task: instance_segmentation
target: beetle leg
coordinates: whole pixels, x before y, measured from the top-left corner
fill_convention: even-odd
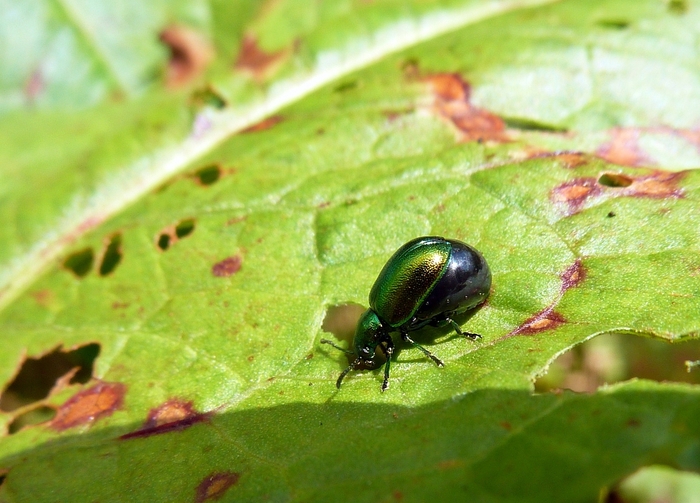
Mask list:
[[[439,367],[443,367],[444,363],[438,358],[425,348],[414,341],[409,337],[407,333],[402,333],[401,335],[403,340],[411,344],[418,349],[423,352],[425,356],[431,359]]]
[[[448,317],[444,320],[451,325],[457,334],[468,338],[472,340],[479,339],[483,337],[479,334],[462,331],[458,324],[453,320]]]
[[[389,336],[385,341],[384,352],[386,357],[386,361],[384,367],[384,377],[383,382],[381,387],[381,391],[384,392],[389,386],[389,376],[390,370],[391,360],[394,350],[394,344],[392,339]]]
[[[350,371],[355,369],[360,363],[361,362],[360,358],[357,358],[344,370],[341,373],[336,382],[336,386],[339,390],[340,389],[342,382],[344,378]]]
[[[326,339],[322,339],[319,341],[323,344],[327,344],[347,354],[353,355],[354,357],[355,353],[349,350],[343,348],[337,345],[331,341]]]

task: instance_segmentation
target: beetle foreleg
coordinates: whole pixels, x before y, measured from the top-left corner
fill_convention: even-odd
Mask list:
[[[360,358],[357,358],[344,370],[341,373],[336,382],[336,386],[339,390],[340,388],[343,380],[346,375],[352,370],[353,370],[360,364],[361,360]]]
[[[384,392],[389,386],[389,379],[391,360],[394,350],[394,344],[392,339],[389,337],[383,342],[385,343],[384,350],[386,361],[384,367],[384,377],[383,382],[381,387],[381,391]]]

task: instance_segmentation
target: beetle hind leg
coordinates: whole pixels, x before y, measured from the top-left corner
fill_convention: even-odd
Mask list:
[[[402,333],[401,335],[403,340],[411,344],[422,352],[427,357],[433,361],[438,367],[443,367],[444,363],[437,357],[425,348],[414,341],[409,337],[407,333]]]
[[[483,337],[479,334],[462,331],[459,325],[455,321],[448,317],[446,317],[445,320],[448,324],[450,324],[457,334],[464,337],[473,340],[480,339]]]

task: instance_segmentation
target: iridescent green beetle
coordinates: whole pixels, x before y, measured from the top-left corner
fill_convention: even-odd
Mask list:
[[[443,362],[429,351],[411,339],[409,333],[427,325],[438,326],[451,325],[458,334],[473,339],[481,337],[480,335],[462,331],[453,318],[457,315],[474,309],[486,301],[491,287],[491,272],[483,256],[474,248],[460,241],[432,236],[415,238],[398,249],[385,265],[374,284],[369,295],[369,307],[359,319],[353,342],[353,351],[343,349],[325,338],[320,341],[355,357],[354,361],[340,374],[336,384],[339,389],[346,374],[362,366],[375,369],[376,347],[381,346],[386,356],[382,391],[388,389],[391,358],[395,348],[390,333],[399,332],[403,340],[413,345],[442,368]]]

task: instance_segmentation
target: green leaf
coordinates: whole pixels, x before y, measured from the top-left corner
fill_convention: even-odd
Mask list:
[[[349,500],[592,501],[642,465],[661,464],[697,471],[700,467],[698,386],[637,380],[603,387],[593,394],[533,394],[533,383],[557,356],[600,333],[626,333],[678,342],[699,337],[700,186],[697,126],[700,108],[697,62],[698,11],[656,1],[500,1],[358,2],[150,5],[126,28],[97,29],[114,13],[90,16],[90,6],[72,6],[100,37],[72,41],[86,25],[51,14],[30,34],[73,33],[71,41],[40,45],[71,53],[69,68],[90,65],[95,75],[61,88],[71,72],[58,72],[32,106],[7,98],[0,126],[0,244],[1,420],[7,431],[0,439],[0,500],[13,501],[166,501]],[[439,369],[415,349],[401,347],[392,366],[391,389],[380,394],[381,371],[352,372],[338,391],[334,385],[348,358],[318,341],[328,337],[347,347],[359,309],[336,306],[365,306],[374,278],[394,250],[413,237],[432,234],[464,240],[482,251],[494,275],[489,302],[464,323],[466,329],[484,336],[475,343],[444,330],[426,329],[415,335],[447,364]],[[185,83],[168,78],[167,50],[155,42],[165,28],[177,25],[208,40],[217,56],[207,66],[198,43],[168,39],[185,53]],[[2,96],[21,94],[27,75],[18,70],[3,83]],[[117,100],[104,91],[79,104],[75,97],[97,88],[123,92]],[[8,13],[28,22],[39,15],[18,7]],[[5,53],[6,64],[17,68],[18,56]],[[0,38],[18,31],[14,22]]]

